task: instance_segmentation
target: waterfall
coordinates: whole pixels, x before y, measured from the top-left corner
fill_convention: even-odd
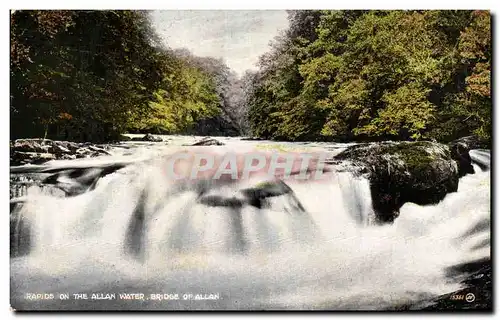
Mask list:
[[[63,197],[36,187],[22,194],[27,198],[11,212],[11,278],[13,306],[17,308],[82,308],[101,309],[116,308],[169,310],[174,309],[378,309],[413,303],[462,288],[460,281],[448,278],[445,270],[455,265],[490,257],[489,230],[490,216],[490,177],[488,171],[477,171],[460,179],[458,192],[449,194],[436,206],[421,206],[411,203],[405,204],[394,224],[381,226],[372,224],[373,213],[368,179],[355,177],[348,172],[333,172],[329,180],[314,182],[286,182],[293,192],[266,199],[260,208],[245,202],[244,190],[255,187],[262,181],[251,180],[213,186],[201,196],[196,183],[185,185],[165,179],[160,161],[130,165],[125,173],[112,173],[99,180],[93,190],[71,197]],[[125,304],[119,301],[68,303],[61,301],[31,303],[22,297],[27,292],[77,293],[82,292],[117,292],[117,290],[139,291],[145,293],[190,293],[218,292],[223,299],[195,304],[177,300],[164,304],[148,301]],[[473,161],[489,168],[489,151],[475,150],[470,153]]]
[[[346,205],[345,211],[350,213],[359,224],[366,225],[373,223],[374,219],[374,214],[371,200],[370,187],[369,182],[366,178],[360,177],[354,177],[350,172],[338,172],[338,183],[342,191],[342,198],[344,205]]]
[[[486,171],[484,170],[489,170],[490,166],[490,152],[489,150],[479,149],[474,149],[476,150],[471,150],[469,153],[473,164],[474,166],[478,166],[481,170]]]

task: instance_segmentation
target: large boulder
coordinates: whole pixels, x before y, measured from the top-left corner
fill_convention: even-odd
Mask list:
[[[404,203],[411,202],[421,205],[434,204],[440,202],[449,192],[456,192],[458,188],[459,176],[457,163],[452,157],[448,146],[433,142],[386,142],[382,143],[374,143],[352,146],[334,157],[337,162],[349,162],[355,173],[366,175],[369,179],[373,206],[378,222],[392,222],[399,214],[399,210]]]

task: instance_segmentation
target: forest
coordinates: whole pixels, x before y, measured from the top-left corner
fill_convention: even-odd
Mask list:
[[[489,11],[410,11],[304,10],[288,12],[289,28],[281,32],[270,45],[268,52],[260,57],[257,70],[250,70],[240,77],[219,58],[195,56],[186,49],[173,49],[164,44],[152,25],[149,11],[23,11],[11,11],[10,112],[10,138],[39,137],[65,140],[101,142],[116,140],[124,133],[143,133],[221,135],[249,135],[257,138],[294,141],[313,140],[332,141],[423,140],[449,141],[465,135],[476,135],[488,142],[491,137],[491,24]]]
[[[333,139],[349,141],[356,140],[408,140],[431,139],[447,141],[466,135],[474,134],[489,141],[491,134],[491,31],[490,14],[486,11],[352,11],[297,11],[289,13],[290,28],[275,40],[270,51],[260,59],[259,70],[254,76],[249,105],[249,119],[254,135],[272,139],[299,140]]]
[[[150,13],[146,11],[15,11],[11,16],[11,89],[10,102],[11,138],[30,137],[42,137],[67,140],[101,142],[117,139],[124,132],[186,133],[240,135],[243,129],[237,120],[245,118],[238,114],[242,88],[241,82],[221,59],[194,56],[187,50],[174,50],[164,45],[152,26]]]

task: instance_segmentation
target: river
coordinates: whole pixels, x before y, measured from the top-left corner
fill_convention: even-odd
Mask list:
[[[21,191],[24,201],[13,206],[11,213],[17,227],[11,237],[30,239],[27,249],[15,255],[11,254],[11,305],[17,310],[243,310],[324,310],[381,310],[407,306],[417,309],[428,306],[435,297],[462,289],[466,273],[450,276],[450,267],[490,259],[490,171],[474,165],[476,173],[460,178],[458,191],[447,195],[438,205],[421,206],[406,202],[394,223],[383,226],[370,223],[373,213],[368,179],[334,171],[327,182],[288,183],[305,210],[301,210],[286,196],[275,197],[266,208],[247,206],[236,208],[208,206],[198,202],[196,193],[190,188],[179,190],[161,174],[161,162],[151,161],[195,141],[200,137],[163,136],[168,143],[127,142],[111,147],[112,156],[88,159],[52,161],[48,166],[91,165],[127,161],[132,164],[100,179],[93,190],[71,197],[65,197],[53,190],[32,185]],[[301,152],[310,151],[337,154],[350,144],[320,143],[288,143],[264,141],[243,141],[239,138],[216,138],[226,144],[207,148],[237,151],[260,149]],[[256,183],[250,180],[227,185],[214,186],[211,192],[221,195],[233,194]],[[489,151],[472,150],[471,157],[489,164]],[[29,299],[26,294],[53,294],[53,299]],[[145,295],[142,299],[120,299],[120,293]],[[116,295],[116,299],[90,299],[92,294]],[[152,294],[161,294],[166,300],[152,299]],[[85,294],[88,299],[75,298],[74,294]],[[70,299],[58,298],[69,293]]]

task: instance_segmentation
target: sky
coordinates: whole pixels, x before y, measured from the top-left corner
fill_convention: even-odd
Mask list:
[[[183,11],[163,10],[153,12],[153,23],[158,33],[164,40],[168,46],[174,49],[181,48],[187,48],[194,54],[198,56],[209,56],[224,59],[228,66],[240,75],[249,69],[255,69],[259,56],[269,50],[269,42],[283,30],[288,27],[287,15],[286,11],[270,10],[246,11],[217,11],[213,10],[197,11]]]

